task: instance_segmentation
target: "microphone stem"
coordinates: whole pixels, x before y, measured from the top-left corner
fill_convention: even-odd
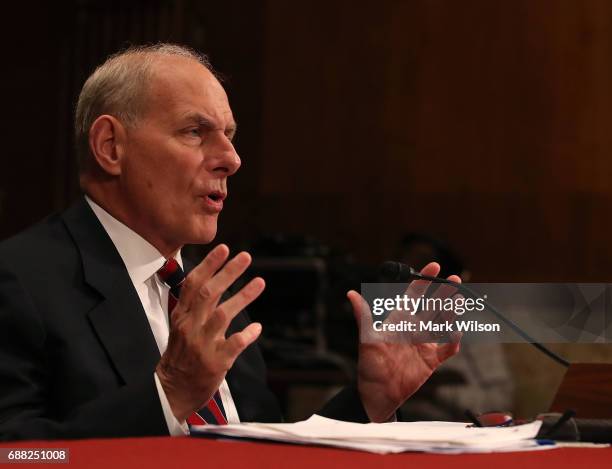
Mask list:
[[[558,363],[566,367],[570,365],[569,361],[560,356],[538,342],[534,339],[516,324],[505,316],[490,303],[483,298],[482,300],[485,305],[496,317],[507,325],[516,333],[537,349]],[[418,274],[418,278],[421,279],[439,283],[449,284],[454,286],[463,293],[474,299],[479,298],[479,295],[468,287],[462,284],[446,279]]]

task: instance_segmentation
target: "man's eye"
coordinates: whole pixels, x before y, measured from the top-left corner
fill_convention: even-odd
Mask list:
[[[187,133],[192,136],[196,136],[198,137],[200,136],[200,132],[199,128],[194,128],[192,129],[188,129]]]

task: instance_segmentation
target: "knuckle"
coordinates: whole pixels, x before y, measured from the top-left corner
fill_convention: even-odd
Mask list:
[[[184,321],[181,321],[176,317],[173,314],[170,320],[170,335],[175,335],[179,333],[180,333],[181,323]]]
[[[188,322],[186,321],[182,321],[177,324],[175,329],[180,336],[184,337],[188,336],[191,330],[191,328]]]
[[[249,302],[256,298],[260,292],[260,288],[257,282],[251,282],[245,286],[239,293],[240,298],[243,302],[245,301]]]
[[[225,323],[227,321],[228,315],[222,307],[219,307],[215,309],[213,316],[215,321],[219,322],[221,324]]]
[[[246,303],[248,303],[251,296],[251,295],[248,290],[248,285],[242,289],[238,292],[236,293],[232,299],[233,302],[236,306],[241,307]]]
[[[249,254],[245,252],[241,252],[236,256],[228,263],[227,268],[231,273],[235,274],[244,270],[251,263],[251,259]]]
[[[259,289],[259,284],[256,282],[252,281],[247,284],[245,288],[242,292],[243,296],[248,297],[249,297],[257,293]]]
[[[182,288],[185,289],[190,290],[194,288],[195,279],[193,274],[191,274],[186,277],[183,283]]]
[[[247,341],[244,335],[240,334],[235,336],[234,343],[236,347],[238,350],[242,350],[247,345]]]
[[[212,269],[216,262],[215,261],[218,257],[218,252],[217,254],[214,250],[213,252],[209,253],[209,255],[205,257],[201,264],[205,269]]]
[[[198,292],[199,297],[205,300],[209,299],[212,297],[212,293],[208,285],[205,283],[199,287]]]

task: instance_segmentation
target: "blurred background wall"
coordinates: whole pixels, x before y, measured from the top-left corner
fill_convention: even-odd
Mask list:
[[[3,167],[0,176],[0,238],[8,237],[53,211],[66,207],[78,194],[71,128],[74,101],[85,78],[108,54],[126,46],[145,42],[176,41],[205,51],[223,76],[240,129],[236,144],[244,165],[230,183],[230,197],[221,218],[220,239],[238,245],[269,233],[305,234],[347,254],[360,263],[373,265],[393,256],[404,232],[425,232],[447,241],[467,262],[474,281],[577,281],[608,282],[612,276],[612,186],[612,2],[605,0],[384,0],[365,4],[343,0],[309,1],[253,1],[139,0],[130,2],[73,0],[62,1],[9,2],[3,15],[2,132]],[[545,409],[563,371],[526,346],[512,345],[506,348],[517,383],[515,410],[526,415]],[[592,360],[612,357],[607,347],[556,347],[573,359]]]

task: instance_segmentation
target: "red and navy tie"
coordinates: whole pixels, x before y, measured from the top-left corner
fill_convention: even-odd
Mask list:
[[[170,287],[168,299],[168,314],[170,316],[179,299],[182,284],[185,280],[185,276],[183,271],[178,263],[173,257],[166,261],[162,267],[157,273],[161,280]],[[225,412],[219,392],[220,391],[216,391],[212,399],[208,402],[204,408],[188,417],[187,422],[190,425],[200,425],[211,424],[226,425],[227,421]]]

